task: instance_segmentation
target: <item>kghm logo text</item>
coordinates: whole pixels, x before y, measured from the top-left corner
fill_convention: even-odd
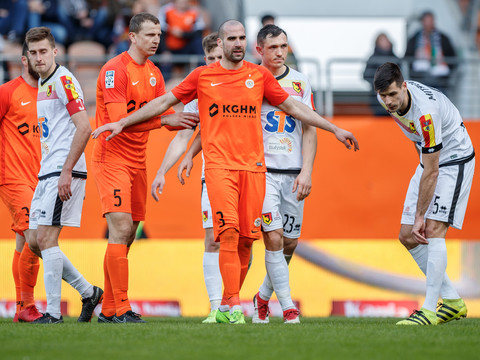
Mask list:
[[[209,115],[214,118],[219,112],[221,109],[223,117],[236,118],[236,117],[241,118],[239,117],[246,118],[256,118],[257,114],[256,106],[252,105],[224,104],[220,106],[214,103],[209,107]]]

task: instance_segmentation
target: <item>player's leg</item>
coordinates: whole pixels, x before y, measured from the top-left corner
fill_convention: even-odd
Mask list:
[[[23,308],[23,303],[21,295],[21,288],[19,266],[19,261],[22,249],[25,242],[25,238],[16,232],[16,244],[13,257],[12,264],[12,272],[14,280],[16,297],[16,310],[15,315],[13,321],[18,323],[18,315]]]
[[[243,284],[248,270],[251,258],[251,250],[254,240],[260,239],[261,229],[261,218],[263,201],[265,197],[265,174],[245,171],[240,172],[239,185],[240,192],[239,205],[239,224],[240,228],[238,253],[240,258],[241,266],[240,289]],[[244,323],[244,316],[241,307],[233,310],[231,323]]]
[[[234,307],[240,307],[239,295],[241,266],[238,254],[239,231],[238,212],[238,203],[239,195],[238,180],[239,176],[238,171],[232,171],[221,169],[205,169],[205,176],[206,184],[210,190],[209,195],[213,215],[214,237],[220,243],[219,256],[219,266],[224,287],[222,300],[216,316],[216,321],[225,323],[230,321],[230,310]]]
[[[42,316],[35,305],[34,298],[34,289],[36,285],[40,265],[38,255],[32,251],[29,244],[36,243],[36,230],[27,229],[23,231],[26,240],[19,259],[20,263],[19,266],[21,290],[21,295],[24,308],[19,315],[19,319],[22,321],[31,322]]]
[[[201,322],[203,323],[216,323],[216,313],[220,305],[222,297],[222,279],[219,266],[219,243],[215,241],[212,218],[212,212],[205,182],[202,180],[202,188],[201,203],[203,226],[205,232],[203,262],[203,269],[204,279],[210,303],[210,312],[206,319]]]

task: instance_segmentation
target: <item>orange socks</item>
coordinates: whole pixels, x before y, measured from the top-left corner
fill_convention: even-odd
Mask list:
[[[224,286],[224,292],[221,304],[224,305],[228,305],[232,306],[240,304],[239,297],[241,270],[241,264],[238,252],[239,235],[237,231],[231,228],[223,231],[219,236],[220,241],[219,262],[220,271],[221,273]]]
[[[34,304],[34,288],[36,284],[39,270],[39,258],[36,254],[32,252],[27,243],[25,243],[24,247],[20,255],[19,260],[19,272],[21,291],[21,298],[23,302],[23,306],[24,308]]]
[[[126,256],[127,254],[127,246],[122,244],[108,244],[106,254],[106,262],[108,270],[108,275],[115,303],[117,317],[132,309],[131,308],[128,298],[128,260]],[[104,315],[108,315],[104,313]]]
[[[114,315],[116,311],[115,301],[113,296],[113,292],[110,280],[107,263],[107,250],[104,257],[103,270],[104,268],[104,291],[102,305],[102,311],[103,315],[109,317]],[[108,251],[108,246],[107,249]]]
[[[250,260],[251,254],[251,250],[253,243],[254,239],[244,237],[240,237],[239,240],[238,249],[238,253],[240,260],[241,265],[240,282],[240,290],[246,277]]]
[[[19,266],[19,261],[20,255],[21,253],[16,250],[15,249],[12,264],[12,271],[15,285],[16,295],[16,311],[17,315],[21,310],[22,308],[21,289],[20,283]]]

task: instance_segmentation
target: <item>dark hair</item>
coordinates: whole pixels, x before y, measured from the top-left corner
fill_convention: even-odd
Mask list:
[[[27,44],[27,48],[29,43],[43,41],[41,40],[47,39],[52,48],[55,48],[55,40],[53,35],[51,32],[50,28],[46,27],[35,27],[33,28],[32,28],[26,33],[25,42]]]
[[[25,58],[28,54],[28,46],[26,42],[27,41],[23,42],[22,49],[22,56],[25,56]]]
[[[277,26],[272,24],[269,24],[265,26],[258,32],[257,37],[257,45],[262,46],[265,40],[269,37],[277,37],[281,35],[283,33],[288,38],[287,34],[284,30]]]
[[[261,17],[261,21],[262,25],[265,25],[265,22],[270,21],[274,21],[275,19],[276,18],[272,15],[270,14],[266,14]]]
[[[430,16],[434,18],[434,14],[431,10],[427,10],[423,12],[420,16],[420,20],[423,21],[423,20],[426,16]]]
[[[202,47],[205,53],[206,54],[213,50],[214,49],[218,46],[217,42],[218,34],[217,32],[214,32],[204,37],[202,41]]]
[[[386,62],[377,68],[374,77],[374,88],[376,92],[385,91],[391,84],[395,82],[397,86],[401,86],[404,82],[404,78],[398,65],[390,62]]]
[[[243,26],[243,24],[242,23],[238,21],[233,19],[228,19],[230,20],[227,20],[220,25],[218,31],[218,38],[221,38],[223,41],[223,39],[225,35],[225,27],[228,25],[235,24],[239,24]]]
[[[144,12],[134,15],[131,19],[129,25],[129,32],[138,33],[141,31],[143,23],[149,21],[156,25],[160,23],[159,19],[154,15],[153,15],[149,13]]]

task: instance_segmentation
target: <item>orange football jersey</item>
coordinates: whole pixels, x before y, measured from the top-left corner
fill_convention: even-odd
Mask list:
[[[38,181],[37,176],[40,168],[41,150],[39,129],[37,119],[37,88],[32,87],[20,76],[0,86],[0,185],[12,183],[27,183],[35,185]]]
[[[173,95],[185,104],[198,97],[202,147],[205,160],[205,169],[213,168],[262,172],[266,171],[264,155],[263,137],[261,123],[261,107],[264,96],[272,105],[277,106],[287,99],[288,95],[275,78],[266,68],[244,61],[242,67],[236,70],[228,70],[222,67],[219,62],[210,65],[197,68],[180,84],[172,90]]]
[[[163,77],[159,69],[149,60],[143,65],[137,64],[128,53],[124,52],[110,60],[102,67],[97,83],[96,125],[97,127],[120,119],[110,119],[106,106],[110,103],[126,104],[127,113],[133,112],[158,96],[165,94],[165,85]],[[146,156],[146,149],[149,132],[123,132],[108,142],[104,140],[108,134],[104,133],[95,141],[92,161],[120,163],[136,168],[145,168]],[[171,109],[163,114],[170,114],[175,112]]]

